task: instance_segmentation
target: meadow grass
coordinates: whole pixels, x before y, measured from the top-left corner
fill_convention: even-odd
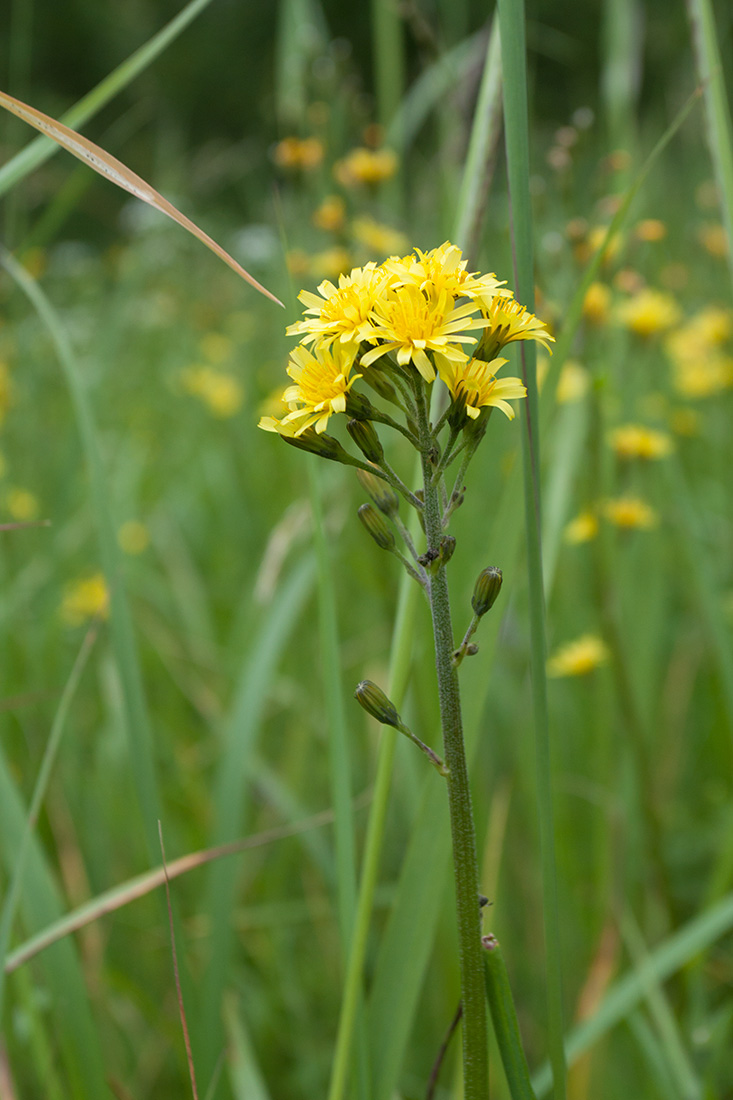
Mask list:
[[[0,333],[0,525],[50,520],[50,525],[1,529],[0,939],[10,964],[3,991],[3,1050],[18,1096],[179,1096],[187,1078],[162,892],[140,896],[29,957],[22,945],[160,862],[158,817],[168,858],[261,833],[263,844],[176,877],[171,886],[182,987],[201,1096],[247,1098],[351,1096],[365,1100],[422,1097],[460,996],[447,808],[442,782],[408,743],[366,719],[349,696],[364,677],[385,685],[411,727],[439,750],[438,703],[427,609],[355,522],[363,495],[351,470],[295,452],[255,427],[292,347],[282,329],[301,314],[294,292],[369,259],[437,245],[452,233],[472,262],[531,295],[557,337],[553,362],[539,361],[539,447],[523,484],[521,426],[493,419],[452,527],[458,546],[449,566],[457,631],[468,622],[474,577],[487,564],[504,569],[502,598],[477,635],[481,651],[462,668],[465,728],[483,889],[491,901],[483,925],[502,945],[495,983],[510,990],[536,1096],[563,1078],[563,1033],[570,1097],[724,1097],[732,1089],[730,976],[733,909],[730,419],[732,317],[724,226],[729,223],[729,117],[708,5],[690,5],[705,31],[696,56],[705,95],[692,99],[694,70],[667,113],[642,113],[617,78],[634,5],[608,6],[603,118],[580,109],[555,132],[531,125],[522,163],[522,75],[515,56],[505,80],[508,178],[499,145],[497,45],[462,37],[422,71],[419,101],[393,64],[404,30],[386,4],[374,4],[380,114],[399,154],[396,173],[381,185],[335,181],[331,168],[363,139],[364,103],[336,63],[305,110],[312,72],[296,4],[285,5],[279,47],[280,97],[326,154],[310,162],[300,145],[277,149],[261,193],[278,177],[278,206],[261,202],[263,224],[240,231],[227,211],[198,214],[287,307],[277,310],[176,228],[125,204],[118,242],[104,249],[59,233],[41,252],[12,239],[1,286],[5,320]],[[491,1097],[531,1095],[518,1059],[504,1076],[505,1036],[499,1018],[490,1056]],[[484,76],[475,119],[446,90],[461,81],[459,58],[475,57]],[[452,1043],[434,1096],[461,1096],[460,1043]],[[1,180],[18,189],[32,162],[18,159]],[[390,459],[405,471],[414,458],[399,438]],[[545,630],[552,673],[542,701]],[[514,283],[509,188],[520,279]],[[525,534],[525,500],[542,528]],[[612,434],[628,424],[645,428],[629,441]]]

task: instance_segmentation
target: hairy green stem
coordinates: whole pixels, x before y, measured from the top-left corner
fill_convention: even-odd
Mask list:
[[[450,772],[447,778],[456,895],[463,1019],[464,1100],[487,1100],[488,1090],[487,1021],[483,977],[476,842],[463,737],[458,674],[452,660],[454,650],[448,587],[445,566],[441,564],[429,579],[429,594],[432,616],[445,762]],[[424,397],[418,408],[424,490],[424,516],[428,555],[439,552],[443,532],[442,513],[439,488],[431,483],[434,471],[430,456],[433,439],[428,417],[427,403]]]

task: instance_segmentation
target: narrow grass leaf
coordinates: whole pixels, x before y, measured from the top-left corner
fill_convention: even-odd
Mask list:
[[[74,129],[83,125],[149,66],[209,4],[212,0],[191,0],[173,19],[111,72],[97,85],[62,116],[61,123]],[[0,168],[0,196],[5,194],[33,170],[52,156],[60,146],[48,138],[40,137],[35,139]]]
[[[250,803],[250,768],[272,679],[285,645],[311,592],[315,573],[313,555],[304,556],[270,605],[255,620],[249,633],[253,643],[244,658],[233,705],[224,733],[223,746],[212,797],[214,812],[211,840],[216,844],[225,843],[240,833]],[[232,916],[236,894],[236,878],[226,866],[215,864],[210,873],[202,908],[211,936],[211,954],[202,986],[197,1025],[193,1030],[197,1069],[203,1086],[213,1074],[222,1047],[221,1020],[222,997],[229,981],[233,941]]]
[[[284,304],[257,281],[228,253],[207,234],[139,176],[126,167],[123,163],[80,134],[45,114],[5,93],[0,91],[0,105],[48,137],[111,182],[170,218],[202,242],[236,273],[261,293],[279,305]]]
[[[75,945],[70,940],[55,944],[44,961],[43,977],[51,998],[52,1028],[66,1076],[66,1095],[76,1100],[107,1096],[107,1090],[101,1043],[90,1005]],[[64,905],[52,872],[35,836],[31,835],[26,844],[25,867],[20,895],[20,909],[25,927],[31,932],[49,925],[61,917]],[[28,814],[13,781],[4,758],[0,753],[0,852],[9,877],[13,874],[20,848],[27,831]]]
[[[235,1100],[270,1100],[270,1094],[261,1070],[238,1003],[234,995],[230,994],[224,998],[223,1011],[224,1025],[227,1038],[228,1052],[227,1064],[229,1080]]]
[[[505,1075],[512,1100],[536,1100],[523,1047],[509,979],[500,944],[492,937],[488,937],[489,941],[484,958],[484,973],[487,999],[492,1023]]]
[[[692,40],[699,77],[704,90],[708,138],[714,170],[720,193],[721,210],[728,237],[727,257],[732,280],[733,276],[733,143],[730,114],[720,48],[718,41],[713,6],[709,0],[687,0],[688,13],[692,29]]]
[[[661,983],[683,968],[733,928],[733,892],[689,922],[649,952],[646,972],[643,977],[635,970],[627,974],[611,987],[593,1016],[571,1030],[567,1036],[566,1047],[568,1060],[571,1065],[639,1005],[644,998],[649,980]],[[539,1099],[550,1092],[552,1082],[551,1067],[546,1063],[533,1077],[533,1085]]]
[[[50,777],[58,752],[70,708],[97,634],[97,627],[93,626],[87,633],[63,691],[52,725],[29,806],[25,827],[10,880],[0,913],[0,960],[6,960],[13,921],[22,886],[24,870],[31,837],[35,829]],[[0,1019],[3,1009],[5,965],[0,970]]]
[[[539,419],[535,343],[528,341],[521,344],[527,399],[523,404],[523,450],[525,518],[528,563],[531,649],[531,674],[537,772],[537,789],[547,981],[548,1041],[553,1072],[555,1100],[561,1100],[566,1094],[566,1070],[563,1040],[562,944],[557,882],[551,758],[546,677],[545,603],[541,548],[540,456]],[[533,227],[529,183],[530,177],[524,5],[513,0],[498,0],[504,82],[504,113],[516,289],[519,299],[532,311],[534,307],[534,274]]]
[[[0,261],[32,303],[51,337],[70,395],[91,483],[91,495],[101,563],[110,592],[110,627],[115,657],[122,687],[124,718],[129,745],[130,766],[138,797],[150,863],[156,865],[158,852],[157,823],[161,816],[154,762],[153,735],[146,702],[132,618],[124,587],[122,562],[109,505],[109,494],[98,443],[91,404],[62,322],[41,288],[4,248],[0,253]]]

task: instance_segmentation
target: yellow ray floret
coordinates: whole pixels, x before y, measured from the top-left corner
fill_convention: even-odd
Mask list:
[[[476,342],[472,337],[465,335],[466,331],[477,327],[482,323],[470,316],[478,308],[473,302],[454,308],[452,296],[445,290],[435,299],[428,297],[413,283],[398,287],[378,299],[371,316],[372,328],[369,341],[384,341],[366,352],[361,359],[361,367],[367,367],[383,355],[394,352],[399,365],[405,368],[411,361],[426,381],[431,382],[435,376],[435,370],[427,354],[428,349],[454,361],[465,361],[468,357],[456,344]]]
[[[498,380],[494,373],[508,360],[502,359],[495,360],[490,364],[478,359],[472,359],[465,363],[457,363],[438,358],[440,375],[455,400],[465,401],[466,414],[473,419],[477,418],[482,408],[497,407],[510,419],[514,418],[515,412],[507,400],[526,398],[526,388],[519,378],[511,377]]]
[[[291,353],[288,373],[295,383],[284,391],[283,400],[291,410],[281,422],[284,427],[292,425],[295,430],[291,433],[288,428],[284,433],[270,423],[271,418],[264,418],[260,422],[261,427],[284,434],[300,435],[309,427],[314,427],[318,434],[324,432],[331,414],[345,411],[347,395],[352,385],[361,375],[351,373],[356,349],[354,344],[336,344],[329,348],[315,348],[313,354],[300,344]]]
[[[554,341],[545,324],[512,297],[496,296],[488,298],[484,295],[476,295],[476,301],[481,307],[483,316],[482,321],[485,330],[476,353],[477,357],[490,361],[510,342],[525,340],[533,340],[548,350]]]
[[[370,315],[388,278],[386,273],[372,262],[361,268],[354,268],[349,275],[340,275],[338,287],[328,280],[324,280],[318,287],[318,295],[302,289],[298,299],[306,305],[304,320],[291,325],[286,330],[287,334],[299,336],[305,344],[319,343],[328,344],[337,339],[342,343],[359,342],[367,338],[371,331]]]
[[[384,267],[393,277],[396,285],[414,284],[428,296],[437,297],[445,290],[455,298],[484,294],[489,298],[496,294],[509,295],[493,273],[481,276],[467,272],[467,261],[463,260],[461,249],[447,241],[427,253],[415,248],[416,255],[409,255],[400,259],[393,257],[385,262]]]

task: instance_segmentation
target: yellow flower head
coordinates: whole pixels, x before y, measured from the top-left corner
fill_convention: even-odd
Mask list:
[[[387,277],[384,271],[378,269],[375,263],[369,263],[363,268],[354,268],[349,275],[340,275],[338,288],[327,279],[318,286],[319,296],[307,290],[301,291],[298,297],[306,306],[305,319],[288,326],[286,334],[300,336],[304,344],[316,343],[327,345],[337,339],[343,343],[358,343],[372,334],[370,315],[381,292]]]
[[[584,397],[588,391],[590,384],[590,376],[588,370],[575,360],[569,359],[563,364],[557,386],[556,397],[558,404],[572,403]]]
[[[618,317],[623,324],[638,336],[647,337],[670,330],[680,319],[680,311],[676,301],[668,294],[649,288],[644,288],[626,302],[618,306]]]
[[[585,675],[607,661],[610,655],[607,647],[600,637],[591,634],[587,634],[563,646],[547,661],[547,674],[552,677],[561,677]]]
[[[404,233],[387,225],[382,224],[367,216],[355,218],[351,225],[351,230],[356,240],[372,252],[386,256],[401,252],[407,247],[407,239]]]
[[[323,145],[319,139],[315,138],[299,139],[295,137],[287,137],[276,145],[273,152],[273,157],[278,167],[291,170],[309,170],[315,168],[321,163],[324,153]]]
[[[337,179],[343,186],[348,187],[360,184],[375,185],[383,182],[393,177],[397,169],[397,155],[389,149],[373,150],[358,146],[334,166],[334,173]]]
[[[466,271],[467,263],[458,247],[447,241],[440,246],[427,252],[417,249],[413,255],[387,260],[384,267],[392,274],[394,285],[414,284],[428,296],[438,298],[444,291],[456,298],[463,297],[492,299],[494,295],[510,296],[510,292],[504,289],[493,273],[481,276]]]
[[[599,528],[598,516],[592,511],[586,511],[581,513],[566,525],[564,532],[564,540],[571,545],[578,545],[590,541],[597,536]]]
[[[593,282],[589,287],[585,295],[583,303],[583,314],[591,323],[599,326],[604,324],[608,321],[610,314],[611,289],[604,283]]]
[[[611,522],[620,528],[631,529],[650,530],[657,526],[659,519],[658,514],[645,502],[639,498],[627,496],[607,500],[603,506],[604,515]]]
[[[312,276],[316,278],[328,277],[335,278],[342,276],[351,265],[352,261],[350,253],[345,247],[338,245],[311,256],[309,264],[309,270]]]
[[[202,402],[215,417],[224,419],[234,416],[242,406],[244,395],[240,382],[232,375],[207,366],[192,366],[181,372],[181,381],[184,389]]]
[[[652,460],[665,457],[671,453],[673,446],[671,438],[666,434],[638,424],[628,424],[619,427],[612,431],[610,438],[611,445],[619,458]]]
[[[150,536],[147,527],[141,522],[137,520],[128,520],[120,526],[117,536],[117,540],[120,547],[124,552],[132,556],[138,555],[144,552],[150,544]]]
[[[109,593],[104,576],[100,573],[96,573],[91,576],[74,582],[66,587],[60,609],[61,616],[68,625],[77,626],[88,620],[95,618],[107,619],[109,610]]]
[[[545,323],[540,320],[512,297],[497,295],[488,300],[484,297],[477,297],[477,301],[482,307],[484,333],[481,339],[476,353],[477,357],[490,361],[510,342],[526,340],[533,340],[549,351],[554,338],[549,332]]]
[[[40,508],[38,500],[34,494],[22,488],[11,488],[5,496],[5,507],[14,521],[21,522],[30,522],[37,518]]]
[[[345,411],[347,395],[352,385],[361,375],[350,375],[356,351],[355,345],[335,343],[330,348],[316,347],[312,353],[300,344],[291,353],[287,371],[295,384],[284,391],[283,398],[292,410],[284,417],[283,423],[295,425],[295,435],[299,435],[312,425],[319,434],[324,432],[331,414]]]
[[[727,256],[729,247],[727,233],[725,227],[719,223],[707,223],[702,226],[698,232],[698,238],[700,242],[710,255],[717,258],[724,258]]]
[[[638,224],[635,229],[635,235],[638,240],[649,243],[663,240],[667,233],[667,229],[664,223],[658,219],[645,219]]]
[[[378,340],[384,341],[363,355],[361,365],[366,368],[383,355],[395,351],[399,366],[406,367],[411,361],[426,381],[431,382],[435,376],[434,368],[426,353],[428,349],[454,361],[465,361],[467,357],[456,343],[476,343],[473,338],[465,335],[465,331],[483,323],[469,317],[478,308],[473,302],[454,308],[452,296],[445,290],[436,299],[427,297],[414,283],[407,283],[378,298],[371,316],[372,330],[368,338],[371,342]]]
[[[472,359],[467,362],[454,362],[438,357],[440,374],[454,399],[465,403],[466,414],[474,420],[478,417],[482,408],[497,407],[511,420],[515,415],[513,408],[508,403],[508,399],[518,399],[526,397],[526,388],[519,378],[514,377],[497,380],[494,373],[508,360],[503,359],[493,360],[490,364],[479,359]]]
[[[315,226],[327,231],[338,231],[343,227],[345,218],[345,202],[339,195],[328,195],[312,215],[312,220]]]
[[[673,386],[679,395],[687,399],[699,399],[714,396],[733,386],[733,358],[714,351],[695,359],[680,358],[674,363],[673,378]]]

